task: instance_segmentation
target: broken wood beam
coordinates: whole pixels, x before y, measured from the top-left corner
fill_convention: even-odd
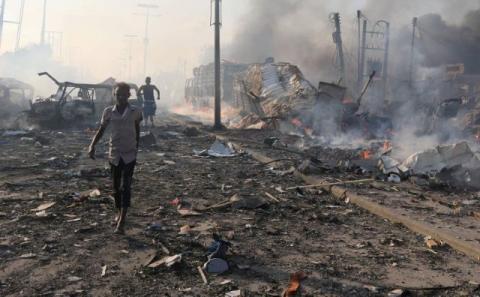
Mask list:
[[[204,284],[208,284],[208,280],[202,268],[203,267],[197,266],[197,269],[201,277]]]
[[[368,179],[364,179],[348,181],[343,181],[332,183],[324,183],[309,185],[303,186],[299,186],[291,187],[287,188],[287,190],[291,190],[299,188],[299,189],[308,188],[323,187],[327,187],[339,185],[350,184],[356,184],[361,183],[372,182],[376,180],[372,178]]]

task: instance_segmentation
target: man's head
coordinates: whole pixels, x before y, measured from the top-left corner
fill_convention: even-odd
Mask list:
[[[145,81],[148,86],[151,82],[151,78],[150,77],[146,77]]]
[[[121,106],[127,105],[128,104],[128,100],[131,94],[130,93],[130,86],[126,83],[120,82],[122,83],[118,83],[116,87],[116,96],[117,104]]]

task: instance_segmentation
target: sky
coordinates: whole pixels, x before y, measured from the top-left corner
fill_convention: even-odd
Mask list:
[[[156,4],[158,8],[151,11],[149,31],[149,71],[172,72],[188,70],[201,63],[213,42],[213,31],[210,25],[210,0],[47,0],[47,21],[46,30],[51,31],[62,32],[62,44],[60,52],[59,34],[55,35],[55,58],[66,64],[75,66],[97,79],[101,79],[111,76],[127,78],[129,49],[132,49],[132,73],[143,74],[143,58],[145,27],[145,8],[141,8],[137,4]],[[41,34],[43,0],[26,0],[20,47],[39,42]],[[229,43],[233,35],[235,25],[246,11],[247,0],[223,1],[223,15],[224,23],[222,33],[223,43]],[[4,36],[0,53],[14,50],[16,32],[16,26],[12,24],[4,24]],[[6,0],[5,20],[18,20],[20,8],[20,0]],[[124,35],[136,35],[130,39]]]
[[[176,81],[177,89],[183,88],[185,76],[191,77],[193,67],[213,61],[213,29],[210,25],[210,0],[47,0],[47,31],[62,32],[62,46],[60,47],[59,34],[54,41],[54,56],[59,63],[74,67],[83,82],[99,82],[109,77],[140,83],[144,76],[143,67],[145,23],[145,9],[137,4],[154,4],[159,6],[151,12],[149,31],[150,41],[148,55],[149,66],[147,74],[157,78],[170,76]],[[272,14],[279,13],[275,18],[279,24],[273,37],[276,59],[297,64],[307,74],[307,78],[315,80],[323,65],[312,64],[311,60],[323,51],[332,56],[335,50],[331,37],[332,30],[328,18],[330,13],[336,11],[341,12],[345,34],[354,30],[356,9],[362,9],[372,19],[384,18],[390,20],[394,30],[410,24],[412,17],[428,13],[441,13],[448,22],[460,21],[467,10],[479,7],[480,0],[271,0],[223,0],[222,58],[235,61],[233,48],[241,48],[253,53],[262,45],[241,43],[258,28],[249,26],[255,22],[255,17],[264,18],[264,13],[255,13],[262,2],[270,11],[263,23],[272,22]],[[25,0],[26,5],[20,47],[39,44],[44,0]],[[16,25],[5,23],[0,54],[15,50]],[[21,0],[6,0],[5,20],[17,20]],[[282,11],[280,3],[295,3],[293,11]],[[304,40],[299,37],[306,37],[315,50],[302,46]],[[349,36],[345,36],[346,43],[355,42],[355,34]],[[19,79],[35,84],[30,77],[19,75]],[[25,69],[34,76],[35,71],[43,71],[49,69]],[[238,62],[252,63],[261,61],[243,60]],[[132,65],[132,76],[129,75],[128,64]],[[129,64],[129,48],[133,54]],[[255,55],[240,55],[236,56],[250,57]],[[126,35],[135,35],[130,40]],[[330,81],[331,77],[321,78]],[[58,77],[63,80],[69,78]]]

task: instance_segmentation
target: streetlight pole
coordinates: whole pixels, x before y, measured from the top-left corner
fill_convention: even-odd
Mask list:
[[[132,57],[133,47],[133,39],[134,39],[138,36],[136,35],[124,35],[125,39],[126,37],[128,41],[128,61],[127,59],[128,67],[127,65],[128,71],[128,76],[129,80],[132,80],[132,63],[133,55]]]
[[[44,0],[43,13],[42,27],[41,32],[41,44],[44,45],[45,43],[46,27],[46,23],[47,5],[47,0]]]
[[[146,18],[145,27],[144,48],[144,76],[148,75],[147,74],[148,56],[149,34],[149,30],[150,10],[153,9],[157,9],[159,5],[145,4],[138,4],[138,6],[146,9],[146,13],[144,15]]]
[[[214,24],[215,28],[215,41],[214,39],[215,47],[215,52],[214,56],[215,60],[215,100],[214,129],[222,129],[221,114],[221,63],[220,59],[221,55],[220,50],[220,29],[221,25],[220,14],[220,0],[212,0],[215,1],[215,20]]]
[[[23,19],[25,4],[25,0],[21,0],[21,4],[20,11],[19,19],[17,31],[17,35],[15,47],[15,51],[17,51],[19,49],[21,37],[22,31]]]
[[[5,10],[6,0],[2,0],[1,2],[0,15],[0,47],[1,45],[2,38],[3,32],[4,18]]]

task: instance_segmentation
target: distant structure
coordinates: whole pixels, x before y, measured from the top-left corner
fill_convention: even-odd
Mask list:
[[[25,0],[21,0],[20,4],[20,8],[19,17],[18,21],[13,21],[5,20],[4,16],[5,14],[6,0],[1,0],[0,15],[0,50],[2,45],[3,31],[4,24],[7,23],[17,25],[17,32],[15,46],[15,50],[18,50],[20,44],[22,29],[23,17],[25,4]]]

